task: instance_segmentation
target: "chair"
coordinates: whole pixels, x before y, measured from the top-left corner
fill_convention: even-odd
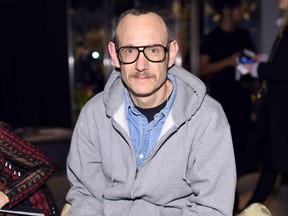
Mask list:
[[[254,203],[250,205],[241,212],[235,216],[272,216],[271,212],[268,210],[266,206],[260,203]]]

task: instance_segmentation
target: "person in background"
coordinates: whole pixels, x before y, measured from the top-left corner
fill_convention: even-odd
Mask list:
[[[236,67],[238,63],[238,58],[242,53],[244,49],[254,51],[254,46],[252,41],[250,32],[239,25],[243,18],[243,6],[241,0],[215,0],[214,8],[221,16],[218,26],[217,26],[201,40],[200,49],[200,77],[207,77],[209,88],[209,94],[221,104],[226,114],[231,127],[233,141],[236,160],[237,171],[240,176],[239,169],[246,146],[246,143],[252,124],[250,117],[251,113],[251,101],[250,99],[251,89],[250,85],[252,80],[249,75],[241,78],[240,81],[237,77]]]
[[[171,215],[175,216],[186,215],[214,215],[231,216],[233,207],[236,182],[236,171],[230,127],[222,108],[220,104],[206,94],[206,89],[204,83],[191,73],[178,66],[174,65],[178,50],[178,44],[174,37],[172,27],[160,13],[154,10],[132,9],[123,13],[116,22],[113,35],[113,39],[108,45],[109,53],[116,68],[111,74],[105,86],[104,91],[94,96],[82,109],[74,130],[67,160],[67,174],[71,187],[66,197],[66,201],[71,204],[68,214],[72,216],[104,215],[109,216],[115,215],[124,216]]]
[[[252,64],[245,64],[246,69],[248,70],[253,77],[257,78],[265,84],[266,90],[266,94],[262,96],[258,113],[258,117],[250,144],[250,158],[248,155],[246,159],[254,160],[260,156],[261,165],[261,173],[255,190],[250,200],[248,201],[247,206],[255,202],[264,203],[272,192],[275,186],[277,178],[281,173],[284,181],[284,175],[287,179],[288,167],[288,87],[288,20],[287,16],[288,6],[288,0],[277,0],[279,9],[283,11],[284,17],[278,20],[278,24],[280,25],[280,29],[271,51],[268,61],[265,61],[265,55],[260,54],[255,56],[256,63]]]
[[[48,157],[42,153],[39,149],[17,135],[8,124],[0,121],[0,200],[0,208],[11,209],[15,207],[25,207],[39,209],[47,216],[55,216],[60,215],[51,192],[47,185],[45,184],[48,178],[54,173],[55,169]]]

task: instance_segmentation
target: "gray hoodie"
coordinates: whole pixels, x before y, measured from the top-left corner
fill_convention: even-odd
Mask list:
[[[71,186],[66,198],[72,205],[68,215],[75,216],[174,216],[194,216],[199,215],[204,216],[232,216],[236,183],[236,173],[233,149],[229,125],[220,104],[207,95],[205,86],[199,79],[192,74],[177,66],[173,66],[169,71],[175,77],[177,84],[177,94],[171,110],[164,125],[157,143],[148,158],[136,174],[136,159],[130,139],[128,125],[125,117],[124,102],[124,86],[121,80],[119,72],[113,70],[103,92],[96,95],[85,105],[80,114],[74,130],[69,154],[67,160],[67,173]]]

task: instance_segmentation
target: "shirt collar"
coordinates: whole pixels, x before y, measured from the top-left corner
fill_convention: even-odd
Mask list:
[[[161,113],[166,117],[171,109],[174,99],[176,95],[176,81],[174,77],[171,73],[168,72],[167,76],[170,81],[172,82],[173,86],[172,92],[168,101],[166,105],[160,112]],[[136,115],[141,115],[141,114],[136,108],[129,94],[127,87],[125,87],[125,112],[126,116],[128,115],[128,111],[130,108],[132,112]]]

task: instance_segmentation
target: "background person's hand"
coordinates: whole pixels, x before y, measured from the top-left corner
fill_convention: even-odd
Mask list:
[[[249,71],[250,75],[254,78],[258,78],[258,68],[259,62],[257,62],[253,64],[243,64],[244,67]]]
[[[227,62],[229,66],[233,66],[234,67],[238,64],[238,60],[240,53],[238,52],[231,55],[231,56],[227,58]]]
[[[251,73],[251,72],[253,68],[253,64],[243,64],[246,69]]]

